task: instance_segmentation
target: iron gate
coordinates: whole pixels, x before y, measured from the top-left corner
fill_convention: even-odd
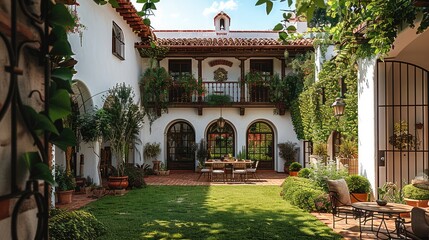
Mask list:
[[[416,176],[422,175],[424,171],[427,171],[429,165],[428,138],[429,123],[428,110],[428,71],[415,65],[409,63],[397,61],[387,61],[377,63],[376,90],[376,127],[377,131],[376,148],[378,150],[376,167],[377,177],[377,185],[381,186],[386,182],[392,182],[400,186],[406,183],[410,183],[412,179]]]

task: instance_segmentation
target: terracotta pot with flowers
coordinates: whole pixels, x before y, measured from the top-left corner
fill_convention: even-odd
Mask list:
[[[75,180],[72,174],[67,172],[63,167],[57,165],[55,168],[55,180],[57,184],[56,191],[57,189],[58,202],[61,204],[67,204],[72,202],[72,196],[76,186],[75,181]]]
[[[297,144],[290,141],[286,141],[288,142],[280,143],[278,144],[279,152],[280,157],[285,160],[284,167],[284,171],[285,173],[289,173],[289,166],[294,162],[296,158]]]
[[[351,194],[351,199],[352,203],[360,201],[360,202],[364,202],[368,201],[368,198],[370,190],[370,183],[368,179],[363,176],[357,175],[351,175],[344,178],[347,183],[349,190]]]
[[[138,137],[141,128],[143,124],[144,115],[139,106],[134,103],[134,94],[131,86],[126,86],[124,82],[123,84],[118,84],[112,89],[108,90],[108,96],[105,100],[104,108],[107,122],[105,125],[107,127],[104,139],[110,142],[110,146],[115,158],[117,166],[117,176],[109,176],[109,180],[108,187],[114,189],[124,189],[128,187],[128,176],[125,176],[124,172],[130,147]]]
[[[293,162],[289,167],[289,175],[292,176],[298,176],[298,172],[302,169],[302,165],[301,164],[297,162]]]
[[[159,173],[161,161],[157,160],[156,158],[160,153],[161,152],[160,143],[159,143],[153,142],[155,143],[146,143],[144,147],[143,154],[145,158],[152,159],[153,165],[153,169],[156,174],[158,174]]]
[[[402,189],[405,201],[408,205],[416,207],[421,207],[425,208],[429,206],[428,204],[429,202],[429,189],[418,188],[412,184],[407,184],[409,185],[405,185]]]

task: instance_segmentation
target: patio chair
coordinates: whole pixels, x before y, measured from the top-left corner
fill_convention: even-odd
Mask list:
[[[403,219],[399,222],[397,226],[398,234],[401,238],[408,239],[425,240],[429,240],[429,212],[422,208],[414,207],[411,212],[411,218],[410,225],[405,223]]]
[[[233,171],[233,175],[235,178],[235,175],[239,175],[239,179],[245,182],[247,179],[247,170],[246,163],[244,162],[240,163],[238,163],[234,164]]]
[[[208,177],[208,180],[211,181],[212,168],[211,164],[207,164],[200,170],[200,174],[197,180],[198,181],[203,175]]]
[[[253,165],[251,168],[247,168],[246,170],[248,174],[251,174],[251,177],[254,179],[260,180],[260,179],[256,172],[257,172],[257,168],[258,168],[259,161],[255,161],[254,167]],[[249,175],[248,176],[249,178]]]
[[[333,223],[333,228],[335,228],[335,222],[345,219],[346,225],[348,217],[356,218],[359,213],[355,211],[351,205],[351,197],[349,196],[355,197],[356,201],[360,201],[349,192],[348,185],[344,179],[340,179],[338,180],[328,180],[327,182],[329,191],[329,195],[332,209]],[[367,221],[365,216],[364,222]]]
[[[212,171],[211,173],[212,177],[212,181],[215,181],[215,177],[216,175],[216,180],[218,175],[222,175],[223,181],[224,183],[226,180],[225,164],[223,163],[213,163],[212,166]]]

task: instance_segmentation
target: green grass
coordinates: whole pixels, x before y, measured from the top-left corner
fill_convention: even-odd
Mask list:
[[[310,214],[302,211],[283,200],[279,195],[281,189],[276,186],[150,186],[144,189],[130,191],[126,196],[109,196],[92,203],[85,208],[94,214],[101,222],[105,224],[108,230],[107,236],[103,236],[101,239],[220,239],[232,240],[239,239],[341,239],[341,237],[332,232],[332,230]]]

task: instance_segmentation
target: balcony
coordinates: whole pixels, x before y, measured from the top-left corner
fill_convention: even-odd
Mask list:
[[[200,96],[195,92],[189,95],[181,85],[173,85],[169,91],[169,104],[173,106],[177,106],[193,104],[203,105],[207,104],[207,99],[209,95],[226,95],[230,97],[230,105],[234,106],[245,105],[252,105],[259,106],[263,105],[272,106],[276,104],[270,101],[270,90],[268,85],[242,84],[239,82],[202,82],[205,92]]]

